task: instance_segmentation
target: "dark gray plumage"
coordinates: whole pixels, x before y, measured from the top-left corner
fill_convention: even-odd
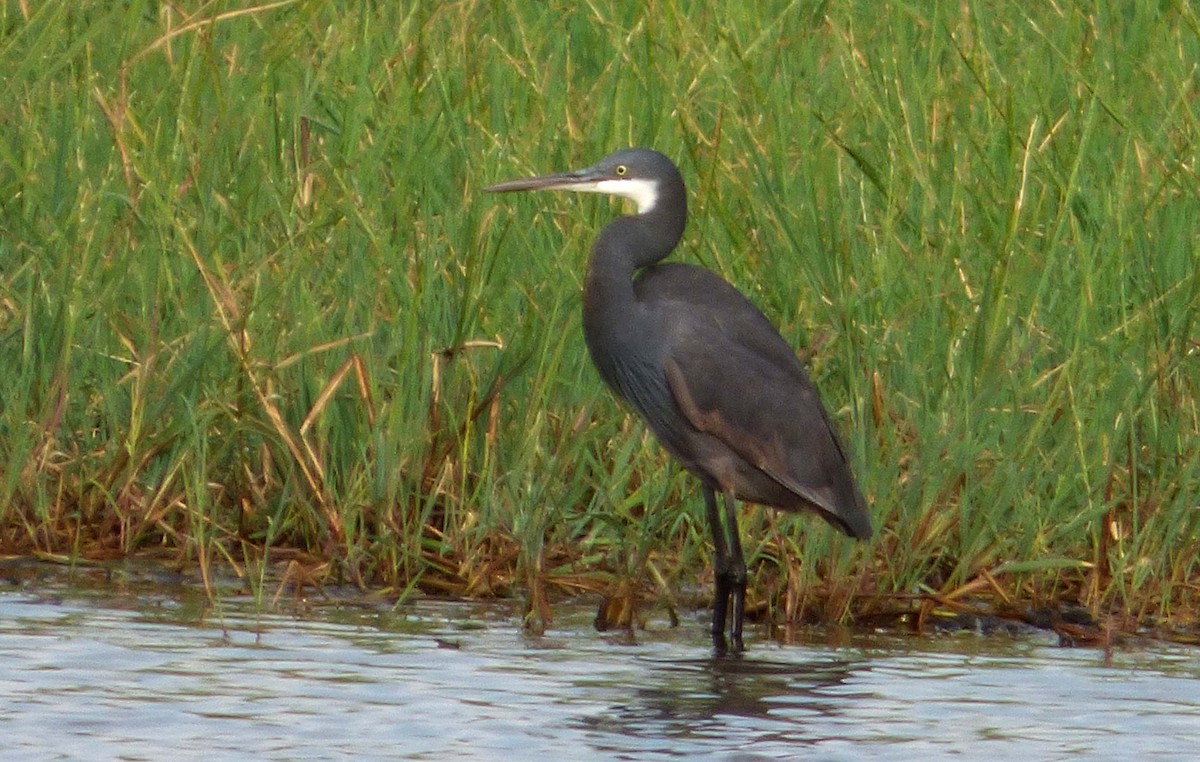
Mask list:
[[[717,652],[726,652],[725,627],[728,616],[733,649],[741,650],[746,570],[737,527],[736,498],[784,510],[814,512],[848,536],[865,539],[872,535],[869,515],[843,449],[816,390],[792,350],[765,316],[732,286],[705,268],[679,263],[659,263],[681,240],[687,217],[686,189],[677,168],[666,156],[648,149],[625,149],[585,170],[499,183],[487,191],[570,190],[621,195],[637,202],[637,214],[619,217],[603,229],[593,246],[583,292],[583,326],[589,352],[603,380],[645,420],[665,448],[701,481],[714,542],[716,584],[712,636]],[[715,498],[718,492],[724,496],[724,524]]]

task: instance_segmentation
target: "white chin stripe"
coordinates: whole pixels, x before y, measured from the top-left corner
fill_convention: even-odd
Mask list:
[[[610,179],[600,181],[588,189],[594,192],[616,195],[633,200],[636,203],[638,214],[646,213],[652,210],[658,201],[658,184],[655,180],[643,179]]]
[[[654,208],[659,199],[659,183],[653,180],[599,180],[586,185],[562,185],[562,191],[582,191],[588,193],[606,193],[610,196],[618,196],[630,199],[637,205],[637,214],[643,215]]]

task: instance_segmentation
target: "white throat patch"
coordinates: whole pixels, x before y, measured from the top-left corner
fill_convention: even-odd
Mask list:
[[[596,189],[602,193],[611,193],[631,199],[637,204],[637,214],[643,215],[650,210],[654,209],[654,205],[659,203],[659,185],[657,180],[644,180],[639,178],[632,180],[602,180],[596,184]]]
[[[598,182],[588,190],[601,193],[616,195],[633,200],[636,204],[638,213],[643,214],[653,210],[659,198],[658,181],[647,179],[606,179]]]

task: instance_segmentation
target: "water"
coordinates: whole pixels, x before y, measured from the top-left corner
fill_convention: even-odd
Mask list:
[[[1193,759],[1200,748],[1200,651],[1158,645],[1116,652],[1108,666],[1099,651],[1059,649],[1045,637],[852,635],[838,644],[782,646],[749,636],[750,651],[740,659],[712,659],[701,614],[673,630],[660,623],[631,644],[597,634],[587,606],[556,606],[557,628],[543,637],[523,636],[509,604],[471,604],[424,600],[400,607],[341,603],[308,607],[303,615],[258,613],[250,601],[229,595],[218,611],[208,610],[194,589],[169,579],[85,587],[0,579],[0,759],[218,760],[223,759],[603,760],[932,759],[1048,760]]]

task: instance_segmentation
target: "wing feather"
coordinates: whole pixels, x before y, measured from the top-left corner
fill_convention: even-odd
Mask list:
[[[864,499],[856,486],[843,448],[816,389],[788,344],[758,309],[727,283],[703,269],[674,264],[670,276],[641,286],[653,294],[654,324],[668,327],[660,365],[670,397],[689,426],[718,440],[733,453],[796,496],[829,515],[855,536],[870,536],[870,527]]]

